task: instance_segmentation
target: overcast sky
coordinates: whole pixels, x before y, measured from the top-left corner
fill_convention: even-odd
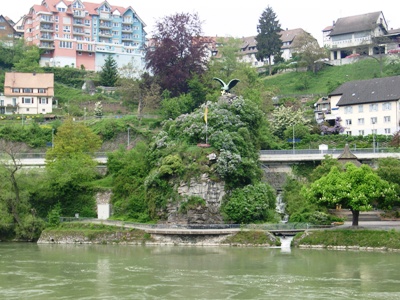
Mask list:
[[[396,0],[373,1],[357,0],[335,0],[331,1],[299,0],[249,0],[245,1],[221,0],[201,0],[197,1],[181,0],[142,0],[138,1],[126,0],[109,0],[109,4],[126,7],[131,6],[146,24],[145,30],[150,35],[154,28],[154,24],[157,19],[180,12],[189,13],[198,12],[200,19],[204,22],[202,28],[205,35],[212,36],[226,36],[239,37],[256,35],[259,18],[264,10],[269,6],[274,10],[283,29],[290,29],[301,28],[310,33],[322,44],[322,30],[341,17],[345,17],[378,11],[382,11],[388,24],[389,28],[400,28],[400,1]],[[24,14],[28,13],[31,6],[35,4],[40,4],[42,0],[0,0],[0,13],[16,21]],[[87,2],[101,3],[101,0],[92,0]]]

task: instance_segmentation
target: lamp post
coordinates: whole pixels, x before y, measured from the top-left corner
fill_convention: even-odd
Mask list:
[[[373,135],[373,153],[377,152],[376,151],[375,138],[375,128],[374,130],[375,121],[372,122],[373,127],[372,131]]]
[[[54,148],[54,128],[52,128],[52,148]]]
[[[293,125],[293,135],[292,140],[293,138],[292,142],[293,140],[293,154],[295,154],[295,125]]]

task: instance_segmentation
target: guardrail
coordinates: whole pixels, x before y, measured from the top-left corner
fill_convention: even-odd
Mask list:
[[[339,149],[324,150],[324,151],[316,149],[298,149],[292,150],[294,149],[288,150],[260,150],[260,155],[292,155],[315,154],[324,154],[328,155],[333,154],[342,154],[344,149],[338,148]],[[351,149],[351,152],[354,154],[383,153],[400,153],[400,149],[386,148],[373,149],[371,148],[361,148],[357,149]],[[45,158],[46,153],[16,153],[15,156],[19,159],[27,159],[31,158],[35,159]],[[107,158],[107,152],[97,152],[93,154],[97,158]]]

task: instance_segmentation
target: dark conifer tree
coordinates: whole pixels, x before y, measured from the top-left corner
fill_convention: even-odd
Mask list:
[[[272,8],[268,6],[261,15],[259,19],[259,24],[257,28],[258,35],[256,37],[257,47],[258,53],[257,51],[256,57],[258,61],[264,61],[268,60],[269,68],[269,73],[271,76],[271,64],[272,56],[279,56],[281,51],[282,44],[281,37],[281,32],[282,30],[276,15]]]
[[[102,86],[113,87],[114,87],[116,82],[117,82],[119,76],[118,73],[118,67],[117,63],[114,58],[110,55],[107,56],[109,57],[107,57],[100,73],[100,83]]]

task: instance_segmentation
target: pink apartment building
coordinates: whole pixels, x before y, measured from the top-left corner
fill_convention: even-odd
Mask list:
[[[104,64],[104,60],[108,55],[112,55],[120,67],[130,63],[138,70],[144,69],[145,24],[139,17],[132,7],[124,7],[114,6],[105,1],[98,3],[94,3],[77,0],[70,1],[62,0],[43,0],[40,4],[34,5],[24,17],[24,37],[27,42],[35,45],[44,50],[39,63],[43,66],[55,66],[59,67],[70,66],[78,68],[83,67],[88,70],[99,71]]]

